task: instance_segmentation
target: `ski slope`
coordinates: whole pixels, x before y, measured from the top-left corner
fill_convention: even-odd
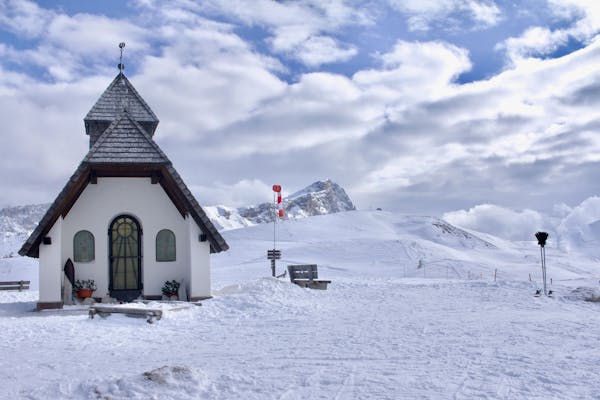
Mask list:
[[[534,242],[516,243],[459,229],[434,218],[356,211],[278,224],[277,230],[285,264],[293,262],[317,262],[321,277],[333,280],[328,291],[305,290],[282,279],[271,278],[265,250],[273,246],[273,225],[261,225],[224,232],[232,250],[213,257],[213,298],[199,307],[169,312],[166,305],[163,319],[153,324],[119,315],[91,320],[75,307],[59,313],[32,313],[38,292],[0,292],[0,328],[4,340],[0,342],[0,398],[57,399],[81,398],[116,399],[366,399],[473,399],[597,399],[600,393],[596,370],[600,362],[600,304],[582,300],[598,293],[598,262],[584,256],[547,247],[547,261],[555,298],[531,296],[539,282],[539,249]]]

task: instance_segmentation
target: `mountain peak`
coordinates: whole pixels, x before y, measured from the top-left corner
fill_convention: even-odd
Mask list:
[[[346,211],[355,210],[356,208],[342,187],[329,179],[315,182],[283,199],[283,206],[285,211],[286,219],[295,219],[304,218],[309,216],[329,214]],[[217,226],[221,229],[230,229],[262,223],[272,222],[274,217],[274,210],[272,202],[266,202],[254,206],[242,207],[236,210],[220,206],[205,207],[206,212]]]
[[[299,191],[294,193],[284,200],[284,207],[289,218],[300,218],[308,216],[328,214],[345,211],[356,210],[354,205],[342,187],[328,179],[324,181],[318,181]]]

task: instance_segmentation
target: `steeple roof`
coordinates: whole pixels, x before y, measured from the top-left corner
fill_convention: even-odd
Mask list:
[[[84,159],[84,162],[93,163],[122,163],[167,164],[171,162],[150,136],[139,123],[135,121],[129,112],[125,110],[117,117],[101,135]]]
[[[88,113],[84,119],[86,127],[86,131],[89,135],[89,126],[91,122],[111,122],[120,115],[122,111],[126,110],[134,120],[144,125],[149,127],[148,134],[153,135],[159,121],[153,111],[140,95],[122,72],[119,73],[100,97]]]

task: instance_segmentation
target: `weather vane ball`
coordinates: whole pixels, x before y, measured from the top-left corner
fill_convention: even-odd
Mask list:
[[[119,42],[120,54],[120,63],[118,64],[118,68],[121,72],[124,70],[123,57],[123,50],[125,46],[125,42],[121,42],[120,44]]]

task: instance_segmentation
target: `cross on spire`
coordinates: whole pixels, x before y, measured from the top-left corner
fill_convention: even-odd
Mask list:
[[[124,70],[123,57],[123,53],[125,45],[125,42],[121,42],[120,44],[119,42],[120,54],[120,63],[118,64],[118,68],[121,74]]]

